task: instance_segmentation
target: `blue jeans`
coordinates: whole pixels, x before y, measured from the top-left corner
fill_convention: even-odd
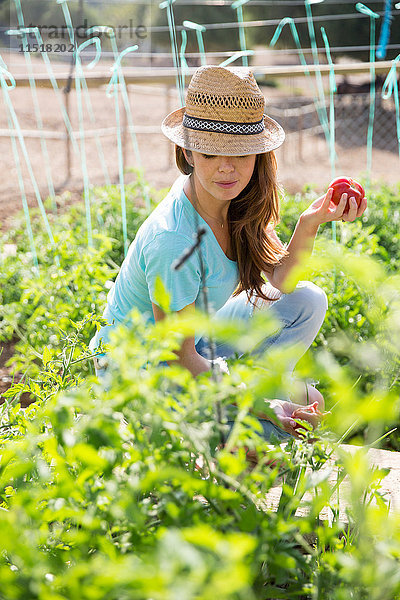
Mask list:
[[[296,348],[289,367],[289,371],[293,370],[294,366],[309,347],[315,338],[323,322],[327,309],[327,297],[323,290],[311,282],[300,282],[291,294],[282,294],[268,284],[264,284],[264,290],[267,296],[279,298],[272,303],[267,303],[258,299],[255,308],[253,304],[248,302],[246,292],[241,292],[237,297],[230,297],[223,307],[214,314],[213,319],[251,320],[254,310],[270,310],[283,327],[273,336],[267,337],[249,353],[256,356],[275,346]],[[269,421],[263,419],[259,419],[263,429],[263,437],[267,440],[274,440],[280,441],[293,437]],[[235,347],[224,343],[216,343],[215,357],[231,358],[237,354],[242,357]],[[199,354],[209,359],[209,347],[206,339],[202,337],[195,346]],[[96,369],[96,373],[101,380],[105,374],[105,369]],[[228,421],[230,429],[235,421]]]
[[[247,301],[247,296],[245,292],[241,292],[238,296],[229,298],[225,305],[214,315],[213,319],[251,319],[255,310],[270,310],[283,326],[275,335],[266,338],[249,353],[255,356],[274,346],[295,347],[295,354],[289,366],[291,372],[295,365],[314,340],[323,322],[328,306],[326,294],[322,289],[310,282],[300,282],[294,291],[289,294],[281,294],[267,283],[263,290],[268,297],[279,297],[272,303],[257,301],[257,307]],[[283,441],[293,437],[269,421],[262,419],[258,419],[263,429],[263,437],[269,441]],[[222,343],[216,343],[215,357],[231,358],[236,354],[237,350],[232,346]],[[210,359],[207,339],[201,338],[196,345],[197,352],[206,358]],[[232,428],[234,421],[228,421],[228,425]]]
[[[289,294],[281,294],[267,283],[263,288],[267,295],[278,296],[277,300],[272,303],[257,302],[257,307],[247,301],[246,292],[241,292],[238,296],[229,298],[223,307],[215,313],[213,319],[220,319],[247,320],[251,319],[255,310],[270,310],[278,321],[282,324],[282,328],[274,335],[266,338],[249,353],[255,356],[274,346],[295,347],[296,353],[290,364],[291,371],[295,365],[314,340],[323,322],[328,307],[326,294],[322,289],[310,282],[300,282],[293,292]],[[234,347],[223,343],[216,343],[216,356],[228,358],[234,356],[237,351]],[[202,337],[196,345],[197,352],[209,359],[207,341]]]

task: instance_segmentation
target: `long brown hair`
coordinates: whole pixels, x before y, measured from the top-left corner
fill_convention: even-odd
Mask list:
[[[233,294],[233,297],[246,290],[249,301],[253,294],[265,300],[271,300],[263,291],[262,287],[265,282],[262,273],[268,271],[280,262],[281,258],[288,254],[283,245],[269,235],[268,228],[274,228],[279,222],[279,187],[277,181],[277,166],[275,154],[271,152],[257,154],[253,174],[246,188],[235,198],[230,203],[228,214],[228,223],[234,260],[237,261],[239,273],[239,283]],[[187,161],[181,147],[175,145],[175,158],[178,169],[186,175],[190,175],[194,169]]]

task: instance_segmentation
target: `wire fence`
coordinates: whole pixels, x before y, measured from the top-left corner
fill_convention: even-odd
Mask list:
[[[121,137],[122,157],[127,182],[135,176],[128,172],[132,168],[143,167],[146,176],[154,186],[166,186],[172,183],[174,175],[173,148],[160,132],[160,124],[164,116],[179,106],[178,93],[171,83],[163,85],[127,85],[127,98],[134,123],[128,123],[125,107],[120,97],[121,123],[117,125],[113,116],[113,107],[104,85],[87,91],[91,99],[91,119],[86,105],[84,129],[79,128],[76,90],[72,89],[68,96],[60,92],[71,127],[68,131],[51,89],[38,89],[39,101],[43,111],[42,127],[38,128],[33,119],[33,105],[27,87],[13,90],[19,129],[5,120],[6,111],[2,110],[0,118],[0,144],[3,167],[12,176],[3,184],[2,199],[14,204],[20,192],[12,150],[11,141],[17,142],[22,135],[28,150],[33,172],[42,196],[46,197],[49,192],[47,182],[51,177],[57,195],[68,189],[83,190],[82,162],[79,150],[84,138],[88,176],[91,186],[119,182],[119,174],[116,138],[119,132]],[[286,142],[279,151],[279,158],[283,171],[283,183],[287,172],[292,180],[297,176],[299,190],[305,182],[303,176],[309,166],[315,174],[317,166],[321,179],[329,179],[331,172],[329,150],[314,99],[309,96],[278,95],[268,88],[262,88],[267,98],[267,113],[281,124],[286,132]],[[335,147],[339,159],[345,151],[358,152],[366,148],[371,97],[366,93],[338,95],[334,97],[335,127]],[[398,160],[399,146],[396,134],[396,115],[394,99],[383,100],[378,93],[375,100],[375,115],[373,135],[373,150],[382,151],[395,165]],[[22,160],[21,174],[28,197],[33,195],[32,179]],[[43,140],[48,144],[48,157],[50,174],[44,169]],[[139,161],[132,144],[131,135],[136,135],[141,160]],[[324,106],[329,111],[329,97]],[[379,172],[379,176],[385,179],[385,173]],[[154,170],[155,159],[158,166]]]
[[[288,145],[297,145],[297,158],[307,160],[303,153],[304,139],[308,137],[317,136],[324,140],[324,132],[313,99],[309,97],[287,97],[277,99],[269,105],[268,114],[280,122],[287,133]],[[368,125],[371,100],[370,93],[336,95],[334,99],[335,123],[335,142],[338,152],[342,149],[365,147],[367,144]],[[398,155],[399,145],[396,134],[396,116],[395,103],[392,98],[385,100],[377,93],[375,100],[375,108],[373,138],[373,148]],[[329,102],[327,101],[324,107],[329,111]]]

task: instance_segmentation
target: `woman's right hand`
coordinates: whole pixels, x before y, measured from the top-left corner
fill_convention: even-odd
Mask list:
[[[296,437],[301,437],[303,428],[301,426],[296,420],[303,420],[308,422],[314,428],[318,426],[325,414],[321,413],[318,408],[318,401],[306,406],[288,401],[287,401],[277,399],[267,402],[274,412],[278,420],[279,426],[285,431]]]

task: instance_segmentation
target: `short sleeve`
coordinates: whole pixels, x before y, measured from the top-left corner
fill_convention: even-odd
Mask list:
[[[154,295],[156,279],[159,275],[170,296],[170,307],[171,311],[177,311],[194,302],[199,294],[201,280],[201,276],[199,260],[196,252],[188,258],[178,271],[173,268],[173,264],[193,242],[181,234],[169,231],[156,234],[154,239],[143,248],[143,255],[146,281],[148,286],[149,295],[152,302],[156,303]]]

